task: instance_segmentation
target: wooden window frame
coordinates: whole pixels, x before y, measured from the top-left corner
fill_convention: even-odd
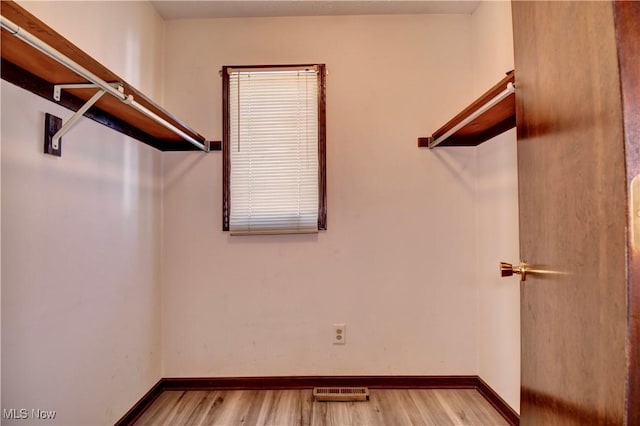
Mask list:
[[[327,230],[326,172],[326,68],[324,64],[290,64],[288,65],[268,65],[222,66],[222,74],[223,94],[222,98],[223,108],[223,139],[222,143],[223,159],[223,201],[222,205],[223,231],[229,231],[230,211],[230,169],[231,165],[230,156],[230,119],[229,102],[230,98],[229,91],[229,69],[255,69],[284,68],[317,67],[318,71],[318,182],[319,186],[318,199],[318,230]]]

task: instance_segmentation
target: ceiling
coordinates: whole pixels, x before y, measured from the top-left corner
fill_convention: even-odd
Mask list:
[[[474,12],[480,1],[458,0],[432,1],[406,0],[373,0],[363,1],[341,0],[292,0],[287,1],[275,0],[237,0],[233,1],[215,0],[187,1],[169,0],[155,0],[150,1],[165,20],[179,19],[247,17],[304,16],[347,15],[418,14],[470,14]]]

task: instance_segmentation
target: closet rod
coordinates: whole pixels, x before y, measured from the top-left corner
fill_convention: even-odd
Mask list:
[[[200,149],[207,152],[209,151],[208,146],[192,137],[166,120],[144,106],[135,101],[133,95],[126,95],[102,79],[63,54],[6,18],[0,14],[0,26],[10,33],[79,75],[100,87],[101,89],[124,102],[139,112],[178,135]]]
[[[509,82],[507,85],[506,89],[501,92],[493,98],[476,110],[445,133],[428,144],[429,148],[433,148],[445,140],[479,116],[491,108],[510,95],[515,92],[515,87],[513,83]]]

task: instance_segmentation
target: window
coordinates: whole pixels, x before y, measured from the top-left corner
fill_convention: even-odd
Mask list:
[[[288,65],[284,66],[245,66],[223,67],[223,230],[236,234],[310,233],[326,228],[325,65]]]

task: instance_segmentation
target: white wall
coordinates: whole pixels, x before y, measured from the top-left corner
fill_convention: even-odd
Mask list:
[[[476,147],[477,159],[477,214],[476,221],[478,313],[478,374],[515,409],[519,411],[520,375],[520,303],[519,282],[517,278],[499,278],[498,263],[504,261],[515,263],[519,262],[519,239],[516,131],[513,129]],[[506,71],[512,70],[514,65],[510,2],[504,1],[486,1],[481,3],[472,16],[474,99],[504,77]]]
[[[45,111],[68,120],[72,112],[3,81],[1,87],[2,115],[1,119],[2,161],[2,408],[56,410],[55,423],[67,425],[112,424],[161,378],[160,306],[161,153],[85,118],[63,138],[63,157],[56,158],[42,154],[42,136]],[[150,95],[158,97],[161,79],[150,58],[121,52],[151,49],[153,58],[161,58],[162,22],[151,6],[135,3],[27,3],[22,4],[55,29],[105,63],[128,81],[140,84]],[[113,25],[107,24],[107,17],[119,17]],[[13,423],[35,424],[32,420]]]
[[[321,62],[328,66],[327,98],[328,230],[317,235],[232,237],[221,231],[221,154],[165,153],[163,157],[163,212],[164,376],[205,376],[387,374],[473,374],[477,373],[475,263],[475,194],[475,151],[466,149],[418,150],[416,137],[428,135],[462,105],[465,94],[471,90],[470,15],[452,16],[399,16],[275,18],[169,21],[166,28],[166,106],[212,139],[221,139],[221,80],[217,73],[222,65]],[[332,323],[347,323],[347,344],[332,346]]]

